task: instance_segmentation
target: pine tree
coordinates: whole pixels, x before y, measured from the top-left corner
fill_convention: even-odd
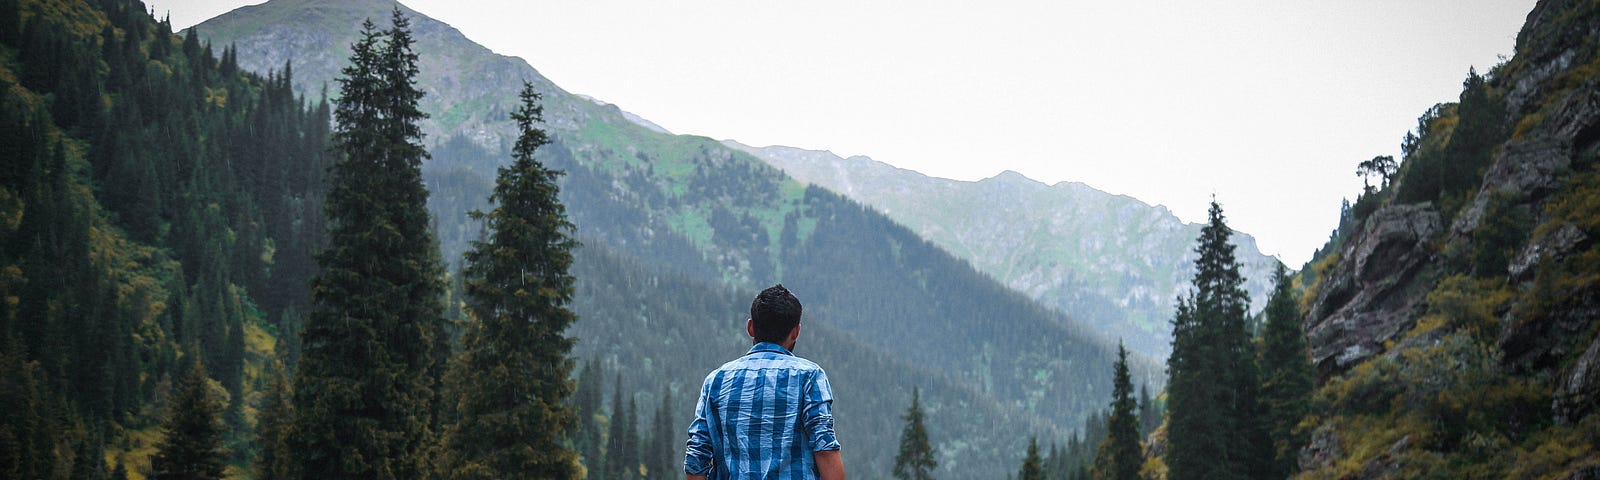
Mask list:
[[[20,0],[0,0],[0,44],[8,45],[13,47],[17,46],[21,38],[20,7]]]
[[[222,449],[222,430],[218,400],[211,396],[207,377],[199,361],[191,353],[188,367],[180,383],[176,386],[169,415],[161,427],[165,435],[151,461],[153,480],[210,480],[223,478],[226,454]]]
[[[901,480],[929,480],[933,478],[931,471],[938,466],[923,423],[923,413],[920,407],[919,392],[914,386],[912,403],[903,419],[907,422],[901,434],[899,451],[895,459],[894,477]]]
[[[1135,410],[1137,406],[1132,396],[1132,384],[1127,363],[1127,352],[1119,342],[1118,357],[1114,365],[1114,388],[1107,434],[1099,446],[1092,473],[1095,480],[1138,480],[1138,473],[1144,461],[1138,433],[1139,423]]]
[[[635,450],[637,434],[633,409],[634,401],[631,396],[622,389],[621,375],[620,371],[615,378],[609,429],[606,441],[606,450],[604,454],[604,468],[605,478],[619,480],[631,478],[637,475],[638,456]],[[626,396],[628,403],[623,403]]]
[[[313,280],[313,309],[302,331],[301,357],[294,386],[296,419],[293,438],[298,474],[320,478],[410,479],[423,477],[435,414],[435,389],[446,354],[442,270],[425,205],[428,195],[420,176],[420,164],[426,156],[417,122],[426,116],[416,106],[422,94],[413,81],[417,71],[408,21],[396,8],[390,30],[379,32],[367,21],[340,79],[342,94],[336,109],[335,151],[342,157],[336,162],[326,204],[329,244],[316,257],[323,270]]]
[[[1162,417],[1158,408],[1150,395],[1148,385],[1142,384],[1140,388],[1139,411],[1140,424],[1139,435],[1142,440],[1157,429],[1162,421]]]
[[[1271,449],[1261,423],[1254,351],[1247,325],[1248,300],[1230,239],[1232,232],[1225,222],[1220,205],[1213,201],[1209,210],[1209,220],[1198,239],[1196,269],[1189,296],[1180,298],[1173,322],[1173,352],[1169,358],[1168,417],[1169,421],[1167,463],[1172,480],[1266,478]]]
[[[1043,467],[1042,460],[1039,455],[1036,437],[1030,439],[1030,443],[1023,462],[1018,474],[1017,480],[1045,480],[1045,473]]]
[[[678,447],[685,443],[684,434],[679,432],[672,419],[672,401],[670,388],[664,384],[661,395],[661,402],[656,411],[653,430],[653,437],[649,444],[652,452],[648,470],[650,479],[673,479],[683,476],[683,470],[681,465],[683,451]]]
[[[578,454],[564,443],[579,419],[564,401],[573,392],[568,355],[574,342],[563,333],[577,317],[568,307],[574,292],[574,279],[568,272],[576,243],[570,237],[573,229],[557,196],[556,173],[534,159],[534,150],[550,141],[534,123],[542,121],[538,97],[530,83],[524,83],[520,106],[512,115],[520,130],[511,166],[501,168],[492,200],[497,206],[491,213],[473,212],[473,218],[484,220],[490,234],[488,242],[476,242],[466,256],[464,274],[471,321],[462,340],[463,353],[456,359],[450,379],[457,409],[457,421],[446,430],[444,441],[443,476],[453,479],[487,479],[521,477],[560,479],[579,478]]]
[[[289,451],[288,446],[292,434],[290,429],[293,416],[292,391],[282,363],[274,362],[271,377],[262,406],[257,415],[258,420],[256,444],[261,452],[255,461],[256,478],[263,480],[287,480],[293,478],[293,452]]]
[[[576,391],[572,398],[573,404],[579,418],[579,430],[576,443],[586,470],[593,476],[598,476],[604,471],[602,450],[604,446],[603,432],[598,419],[601,414],[603,374],[598,359],[592,359],[584,367],[578,378]]]
[[[1285,478],[1298,471],[1297,454],[1306,441],[1303,434],[1297,434],[1295,430],[1301,419],[1308,414],[1309,397],[1315,386],[1315,373],[1310,363],[1305,336],[1302,330],[1298,306],[1298,298],[1284,267],[1280,264],[1275,272],[1275,289],[1265,310],[1266,324],[1263,331],[1259,364],[1262,375],[1261,400],[1273,449],[1272,478]]]

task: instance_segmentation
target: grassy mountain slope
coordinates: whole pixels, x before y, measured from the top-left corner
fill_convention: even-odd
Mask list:
[[[727,145],[753,154],[800,181],[818,185],[870,206],[1012,288],[1050,306],[1067,311],[1101,331],[1125,339],[1132,349],[1163,359],[1170,351],[1170,323],[1175,298],[1188,288],[1195,257],[1193,245],[1201,226],[1183,223],[1162,207],[1149,205],[1129,197],[1109,194],[1080,183],[1043,184],[1010,171],[982,181],[970,182],[935,178],[859,156],[843,158],[831,153],[776,146],[756,148],[728,141]],[[1275,260],[1260,253],[1250,235],[1239,234],[1240,256],[1255,312],[1264,305]]]
[[[626,381],[646,397],[664,382],[693,389],[708,368],[744,350],[736,346],[742,312],[758,286],[782,280],[803,299],[813,334],[800,350],[832,368],[841,392],[840,423],[860,435],[847,459],[858,478],[886,478],[893,450],[892,434],[906,385],[879,379],[922,383],[926,403],[950,406],[951,416],[974,415],[955,422],[940,445],[955,477],[987,477],[1008,469],[1029,432],[1056,437],[1108,401],[1111,349],[1107,340],[989,279],[886,218],[829,192],[806,187],[753,157],[706,138],[672,135],[639,126],[615,108],[567,94],[521,61],[492,54],[442,23],[415,15],[425,108],[433,117],[426,125],[436,158],[424,167],[447,259],[457,254],[478,231],[461,212],[482,203],[495,167],[504,162],[505,110],[521,80],[528,79],[545,95],[546,119],[557,142],[543,152],[543,160],[569,174],[563,180],[563,199],[587,247],[579,251],[580,263],[593,265],[609,254],[630,267],[579,276],[587,292],[633,292],[645,287],[628,281],[627,271],[686,277],[708,304],[679,311],[648,298],[608,295],[578,303],[579,356],[603,355],[622,369]],[[288,58],[302,89],[315,91],[334,78],[350,36],[363,17],[382,18],[395,3],[374,1],[318,2],[280,0],[235,11],[195,27],[214,43],[238,45],[240,63],[248,68],[279,67]],[[693,321],[730,336],[727,349],[708,348],[709,333],[684,334],[674,343],[651,332],[687,328]],[[1141,359],[1138,373],[1153,380],[1155,363]],[[706,357],[673,355],[684,350]]]

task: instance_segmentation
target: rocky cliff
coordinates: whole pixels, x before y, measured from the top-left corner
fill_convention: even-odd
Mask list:
[[[1600,453],[1593,450],[1600,426],[1595,414],[1600,391],[1600,242],[1600,161],[1600,2],[1589,0],[1544,0],[1534,8],[1517,40],[1516,55],[1481,78],[1469,77],[1460,102],[1438,106],[1420,121],[1395,184],[1361,198],[1341,242],[1324,250],[1306,306],[1305,329],[1323,382],[1318,399],[1324,411],[1312,416],[1311,445],[1302,452],[1302,466],[1315,478],[1384,478],[1426,471],[1511,478],[1598,478]],[[1464,174],[1474,181],[1459,189],[1438,178]],[[1488,163],[1473,163],[1479,153]]]

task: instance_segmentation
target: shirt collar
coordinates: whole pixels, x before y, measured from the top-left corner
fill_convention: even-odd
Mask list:
[[[793,355],[790,351],[775,343],[767,342],[759,342],[752,346],[752,347],[747,353],[747,355],[760,352],[777,353],[785,355]]]

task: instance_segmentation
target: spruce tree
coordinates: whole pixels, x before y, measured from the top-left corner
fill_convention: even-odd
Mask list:
[[[227,454],[222,450],[222,430],[219,401],[211,395],[207,377],[197,358],[191,352],[189,363],[180,382],[176,385],[168,417],[162,426],[164,435],[151,462],[153,480],[211,480],[223,478]]]
[[[491,213],[473,212],[472,217],[484,221],[489,233],[488,241],[474,242],[463,271],[470,323],[462,340],[462,354],[455,360],[450,380],[458,419],[445,431],[442,462],[445,479],[488,479],[521,477],[564,480],[581,476],[577,452],[567,447],[566,439],[576,426],[577,416],[563,401],[573,392],[568,355],[574,342],[563,334],[576,317],[569,307],[574,291],[574,279],[568,272],[576,244],[570,236],[573,229],[558,198],[557,173],[534,159],[535,150],[550,140],[536,125],[543,111],[531,84],[523,83],[520,107],[511,114],[520,130],[511,165],[501,168],[491,201],[497,205]]]
[[[912,403],[903,419],[907,422],[901,434],[899,451],[895,459],[894,477],[901,480],[930,480],[934,478],[930,472],[938,466],[923,423],[923,413],[920,407],[919,392],[914,386]]]
[[[649,444],[652,452],[648,470],[650,479],[671,479],[683,476],[684,472],[681,465],[683,451],[678,447],[685,444],[685,434],[679,432],[672,419],[672,401],[670,388],[664,384],[661,395],[661,402],[656,411],[653,430],[653,438]]]
[[[290,429],[293,416],[292,393],[288,378],[283,371],[285,367],[279,362],[274,362],[270,379],[263,404],[257,415],[256,444],[260,452],[255,461],[256,478],[262,480],[287,480],[292,478],[293,454],[288,448],[292,434]]]
[[[1030,443],[1023,462],[1018,474],[1017,480],[1045,480],[1045,475],[1042,460],[1039,454],[1036,437],[1030,439]]]
[[[604,464],[605,478],[619,480],[633,478],[637,476],[638,456],[636,450],[637,429],[635,425],[634,402],[631,395],[622,390],[621,376],[620,371],[615,378],[609,429],[607,437]],[[626,396],[628,403],[623,403]]]
[[[1138,432],[1139,424],[1136,411],[1137,406],[1132,394],[1132,384],[1127,363],[1127,351],[1119,342],[1118,357],[1114,365],[1114,379],[1113,398],[1107,433],[1100,445],[1094,463],[1093,474],[1094,480],[1138,480],[1138,474],[1144,460]]]
[[[1303,434],[1297,434],[1295,430],[1301,419],[1308,414],[1309,397],[1315,386],[1315,373],[1310,363],[1306,340],[1302,330],[1298,306],[1298,298],[1284,267],[1280,263],[1275,273],[1276,286],[1265,310],[1266,322],[1262,335],[1259,364],[1262,375],[1261,401],[1272,446],[1273,459],[1271,468],[1272,478],[1286,478],[1297,471],[1297,453],[1306,441]]]
[[[597,476],[603,472],[603,459],[602,450],[604,446],[603,432],[598,419],[602,413],[603,377],[598,359],[592,359],[584,367],[578,377],[576,391],[571,399],[579,419],[579,430],[576,442],[584,466],[591,476]]]
[[[293,445],[299,475],[327,479],[411,479],[423,477],[434,419],[434,391],[446,353],[442,269],[430,228],[420,164],[426,156],[417,122],[425,116],[416,106],[422,94],[413,81],[417,70],[408,20],[395,9],[390,30],[378,32],[368,20],[340,77],[341,97],[335,110],[335,163],[327,199],[328,246],[315,257],[322,270],[312,281],[313,308],[302,331],[301,357],[294,386],[295,410]]]
[[[1167,462],[1170,480],[1267,478],[1271,448],[1261,424],[1254,350],[1247,327],[1248,300],[1230,239],[1232,232],[1225,222],[1220,206],[1213,200],[1208,214],[1209,220],[1197,241],[1195,270],[1190,295],[1180,298],[1173,322],[1173,351],[1169,359],[1168,413],[1169,428]]]
[[[1150,395],[1148,385],[1142,384],[1140,388],[1139,411],[1140,424],[1139,435],[1142,440],[1157,429],[1162,421],[1162,417],[1158,408]]]

